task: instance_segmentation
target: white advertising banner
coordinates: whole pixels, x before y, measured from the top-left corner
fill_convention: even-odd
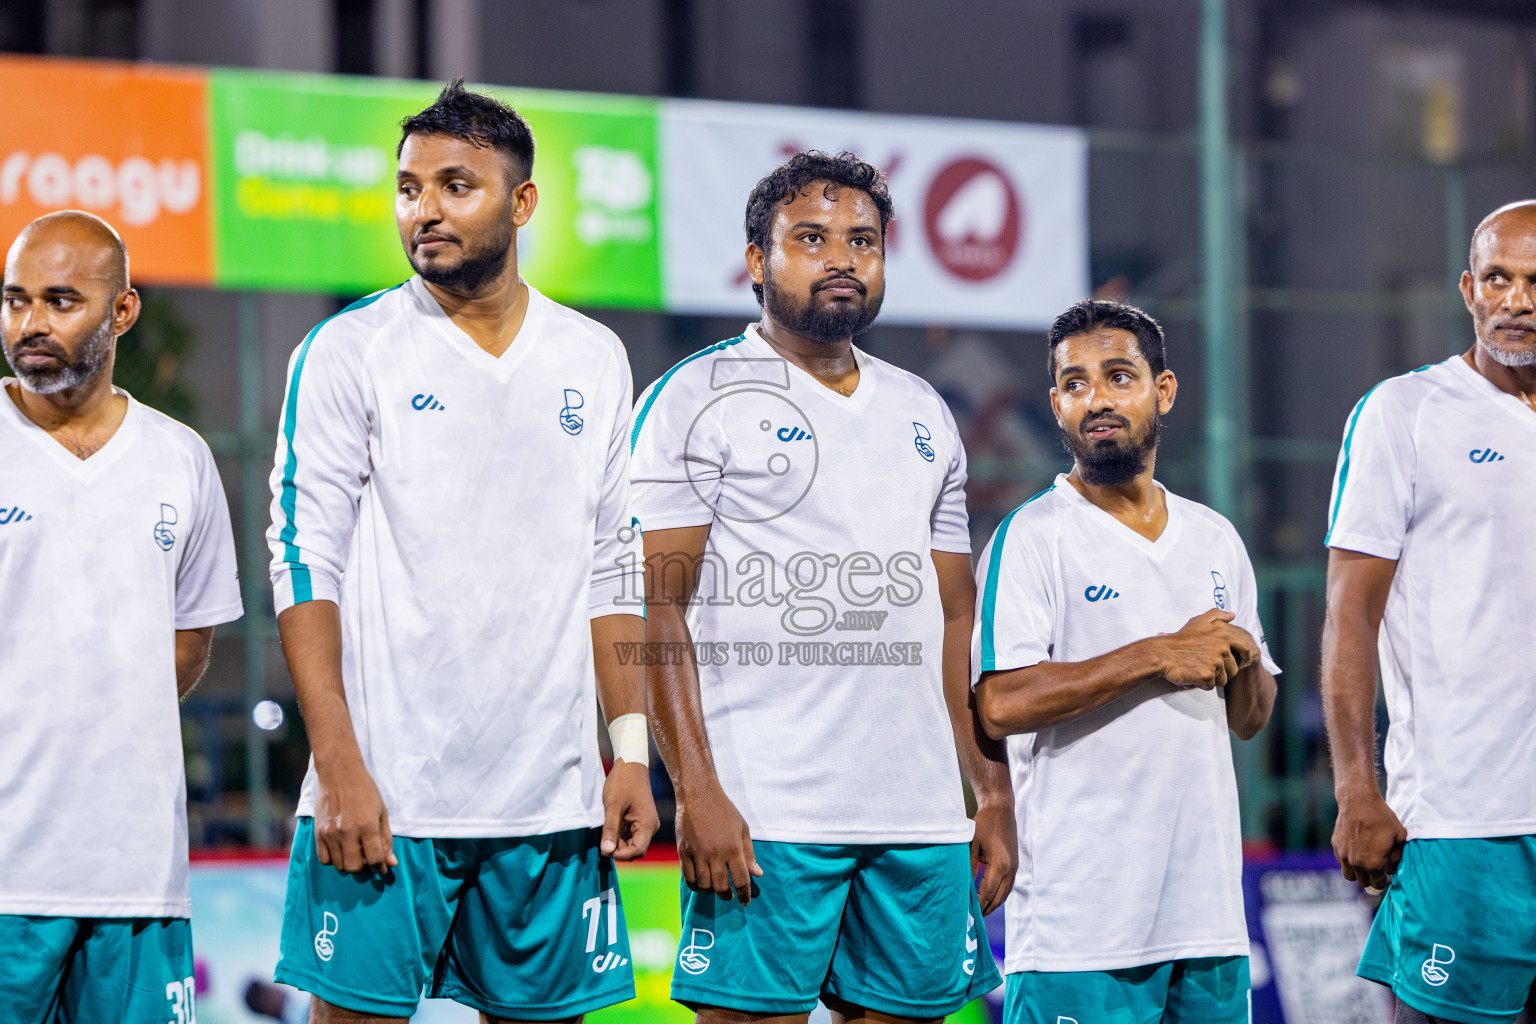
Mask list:
[[[781,162],[800,150],[850,151],[884,170],[896,210],[887,238],[887,288],[881,322],[1040,329],[1089,292],[1086,190],[1086,139],[1081,130],[1059,127],[670,99],[661,105],[659,158],[663,188],[662,268],[665,308],[675,313],[755,315],[758,309],[745,270],[744,210],[752,186]]]

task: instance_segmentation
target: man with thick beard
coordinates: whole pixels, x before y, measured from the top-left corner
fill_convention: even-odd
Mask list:
[[[141,309],[122,240],[108,224],[88,212],[64,211],[41,217],[22,230],[6,258],[0,325],[5,357],[16,377],[0,379],[0,775],[0,1016],[9,1022],[98,1021],[150,1024],[195,1020],[184,773],[177,699],[193,688],[208,663],[213,627],[242,615],[232,534],[221,481],[209,448],[193,430],[141,404],[112,384],[116,340],[133,326]]]
[[[1399,1001],[1398,1024],[1503,1024],[1536,1016],[1536,576],[1531,572],[1536,545],[1536,199],[1496,209],[1477,227],[1460,287],[1475,330],[1469,351],[1380,383],[1362,398],[1346,422],[1330,510],[1327,619],[1324,633],[1322,687],[1339,807],[1332,844],[1346,877],[1387,890],[1359,965],[1358,975],[1391,987]],[[1377,777],[1375,722],[1378,667],[1390,721],[1384,752],[1387,786],[1384,798]]]
[[[357,303],[313,330],[292,357],[272,485],[271,572],[283,644],[314,755],[299,803],[277,979],[314,995],[311,1021],[400,1019],[411,1016],[423,991],[477,1008],[483,1020],[564,1021],[633,996],[632,970],[612,861],[642,856],[657,823],[649,785],[644,673],[616,659],[619,646],[644,640],[640,610],[615,603],[640,585],[639,547],[629,506],[628,433],[631,378],[625,350],[610,330],[542,296],[518,276],[516,236],[534,212],[533,135],[515,111],[454,81],[429,108],[403,121],[396,187],[397,228],[416,277]],[[616,760],[605,782],[596,739],[598,707],[608,716]]]
[[[989,735],[1007,738],[1018,810],[1020,861],[1029,866],[1008,898],[1005,1019],[1010,1024],[1173,1022],[1177,1024],[1239,1024],[1248,1020],[1248,936],[1243,909],[1238,795],[1227,733],[1249,740],[1267,723],[1275,696],[1274,672],[1258,621],[1255,576],[1241,539],[1223,516],[1171,493],[1153,478],[1160,419],[1173,407],[1178,381],[1166,368],[1162,328],[1141,310],[1114,302],[1084,301],[1059,316],[1048,333],[1052,407],[1075,466],[1003,520],[981,557],[972,666],[981,718]]]
[[[874,321],[884,295],[884,242],[892,205],[881,172],[852,154],[800,153],[759,182],[748,199],[746,265],[763,309],[760,323],[681,362],[645,391],[637,403],[633,431],[637,514],[646,531],[652,715],[678,798],[677,836],[686,891],[671,994],[706,1022],[803,1022],[820,998],[838,1021],[927,1021],[953,1012],[1000,982],[980,921],[1007,893],[1014,867],[1012,804],[1002,746],[981,736],[970,703],[967,657],[973,600],[963,445],[946,404],[926,382],[854,347],[853,339]],[[966,816],[961,770],[971,779],[980,806],[974,824]],[[979,899],[973,881],[978,860],[986,863]]]

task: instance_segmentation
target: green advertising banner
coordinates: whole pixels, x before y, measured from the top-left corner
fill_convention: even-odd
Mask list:
[[[397,283],[411,273],[401,249],[393,213],[395,153],[401,119],[431,103],[438,85],[394,80],[218,69],[210,72],[209,95],[214,202],[215,281],[221,287],[360,294]],[[650,100],[585,94],[479,87],[517,108],[528,119],[537,140],[534,177],[541,193],[537,210],[519,239],[520,270],[528,281],[558,301],[581,305],[658,309],[662,304],[657,215],[657,102]]]

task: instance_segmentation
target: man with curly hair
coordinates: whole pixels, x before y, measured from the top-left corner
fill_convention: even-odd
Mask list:
[[[681,362],[640,396],[632,429],[635,512],[646,529],[648,638],[658,654],[650,676],[652,720],[678,796],[677,835],[685,884],[682,937],[671,993],[706,1022],[803,1022],[820,998],[838,1021],[928,1020],[948,1014],[1001,983],[980,920],[1010,889],[1015,859],[1011,791],[1001,746],[981,735],[969,700],[968,649],[974,594],[964,490],[966,461],[958,430],[944,401],[926,382],[853,346],[854,338],[874,322],[884,295],[885,239],[892,206],[881,172],[855,156],[800,153],[759,182],[748,201],[746,266],[763,310],[760,323]],[[974,824],[966,817],[961,768],[980,801]],[[978,895],[973,880],[978,861],[987,864]]]

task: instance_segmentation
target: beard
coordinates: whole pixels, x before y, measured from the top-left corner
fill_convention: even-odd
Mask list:
[[[456,262],[445,266],[417,260],[413,255],[408,258],[413,268],[426,282],[460,293],[474,294],[480,291],[503,272],[507,264],[514,240],[514,230],[511,224],[509,210],[507,218],[500,221],[500,230],[474,251],[466,249],[464,255]]]
[[[21,386],[34,394],[47,395],[77,388],[89,382],[105,369],[111,358],[115,337],[112,332],[112,320],[109,314],[82,342],[72,361],[61,346],[35,335],[22,337],[15,346],[5,345],[6,359]],[[59,366],[44,368],[18,367],[17,350],[23,347],[43,351],[58,360]]]
[[[1494,360],[1509,369],[1520,369],[1536,366],[1536,344],[1522,347],[1518,346],[1512,347],[1506,345],[1498,338],[1493,328],[1478,331],[1480,341]]]
[[[1141,435],[1094,442],[1082,432],[1082,426],[1091,423],[1116,422],[1128,431],[1131,425],[1126,418],[1115,415],[1105,415],[1092,419],[1085,419],[1076,432],[1063,429],[1062,433],[1064,449],[1073,457],[1083,481],[1094,486],[1125,486],[1144,472],[1155,455],[1160,433],[1161,416],[1154,415]]]
[[[883,291],[871,297],[866,290],[860,292],[856,301],[837,301],[827,304],[818,303],[815,286],[806,302],[798,305],[793,304],[792,297],[776,287],[765,267],[763,306],[775,322],[794,333],[823,344],[833,344],[853,338],[869,328],[878,316],[883,300]],[[824,284],[837,278],[830,278],[820,283]]]

